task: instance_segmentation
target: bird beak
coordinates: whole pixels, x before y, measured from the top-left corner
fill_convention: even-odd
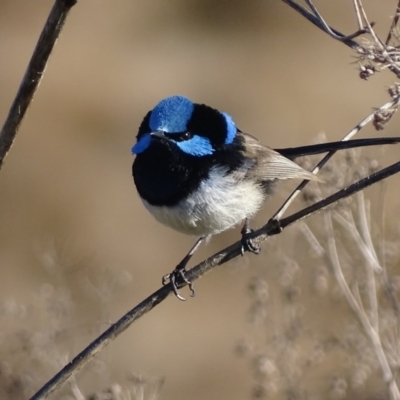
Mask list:
[[[165,138],[165,134],[161,131],[153,131],[155,132],[151,132],[150,135],[154,137],[162,139]]]

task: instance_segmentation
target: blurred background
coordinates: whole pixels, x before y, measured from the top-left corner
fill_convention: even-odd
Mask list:
[[[238,126],[272,147],[287,147],[312,143],[322,131],[329,141],[338,140],[372,110],[390,99],[386,92],[394,77],[382,71],[367,82],[358,78],[358,61],[350,49],[328,37],[280,1],[196,0],[140,1],[85,0],[73,7],[41,84],[0,174],[0,381],[2,398],[21,399],[32,394],[72,357],[121,315],[159,287],[162,276],[171,270],[195,241],[158,224],[142,206],[131,177],[132,148],[141,119],[161,98],[179,93],[232,114]],[[237,356],[237,349],[246,337],[257,347],[273,332],[279,336],[283,302],[279,295],[279,273],[272,252],[278,247],[286,259],[294,259],[300,271],[303,324],[316,335],[330,335],[341,327],[348,310],[342,302],[321,301],[311,289],[312,274],[320,260],[311,257],[309,246],[289,229],[269,242],[260,256],[248,255],[216,270],[196,283],[197,296],[184,303],[171,297],[121,335],[53,399],[68,398],[75,385],[86,396],[106,389],[116,382],[129,385],[133,374],[149,384],[147,390],[165,400],[229,399],[234,400],[256,398],[251,359]],[[0,120],[4,122],[53,1],[0,0]],[[268,285],[273,305],[268,310],[275,322],[256,339],[249,312],[252,302],[248,287],[253,277],[262,274]],[[316,4],[331,25],[347,35],[357,29],[351,0],[320,1]],[[346,360],[337,357],[308,372],[303,382],[311,382],[313,399],[330,391]],[[364,5],[377,30],[385,39],[396,4],[395,0],[365,1]],[[216,237],[198,253],[193,261],[199,261],[239,238],[237,229]],[[267,221],[294,183],[275,196],[259,215],[257,224]],[[399,178],[393,177],[386,188],[386,208],[398,215],[399,203],[394,190]],[[370,151],[382,166],[396,160],[397,148]],[[384,132],[385,136],[398,135],[399,118],[396,114]],[[361,132],[362,137],[382,135],[369,126]],[[269,398],[290,398],[278,390],[270,392]]]

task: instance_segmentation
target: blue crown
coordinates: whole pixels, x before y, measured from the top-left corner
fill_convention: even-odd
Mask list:
[[[185,132],[187,128],[187,124],[191,117],[193,112],[194,106],[193,102],[183,96],[172,96],[160,101],[154,108],[151,113],[149,124],[151,131],[161,131],[170,133],[179,132]]]

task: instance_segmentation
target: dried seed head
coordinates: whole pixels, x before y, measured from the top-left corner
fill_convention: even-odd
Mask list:
[[[390,96],[394,99],[400,96],[400,83],[396,82],[388,88],[388,92]]]
[[[359,74],[360,78],[364,80],[368,80],[376,71],[375,67],[374,66],[369,64],[365,65],[361,65],[360,63],[359,70],[360,70]]]
[[[386,125],[397,110],[397,108],[398,107],[386,110],[381,110],[379,109],[375,112],[374,117],[373,124],[376,130],[383,130],[385,125]]]

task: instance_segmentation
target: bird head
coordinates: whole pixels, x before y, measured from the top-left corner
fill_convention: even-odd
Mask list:
[[[148,112],[141,124],[137,137],[137,141],[132,149],[132,153],[138,155],[145,152],[150,148],[156,145],[160,145],[171,151],[179,151],[183,152],[187,155],[195,157],[202,157],[212,155],[220,146],[232,144],[237,132],[237,128],[231,117],[227,113],[222,113],[217,110],[203,104],[197,104],[185,97],[181,96],[171,96],[160,101],[152,110]]]

